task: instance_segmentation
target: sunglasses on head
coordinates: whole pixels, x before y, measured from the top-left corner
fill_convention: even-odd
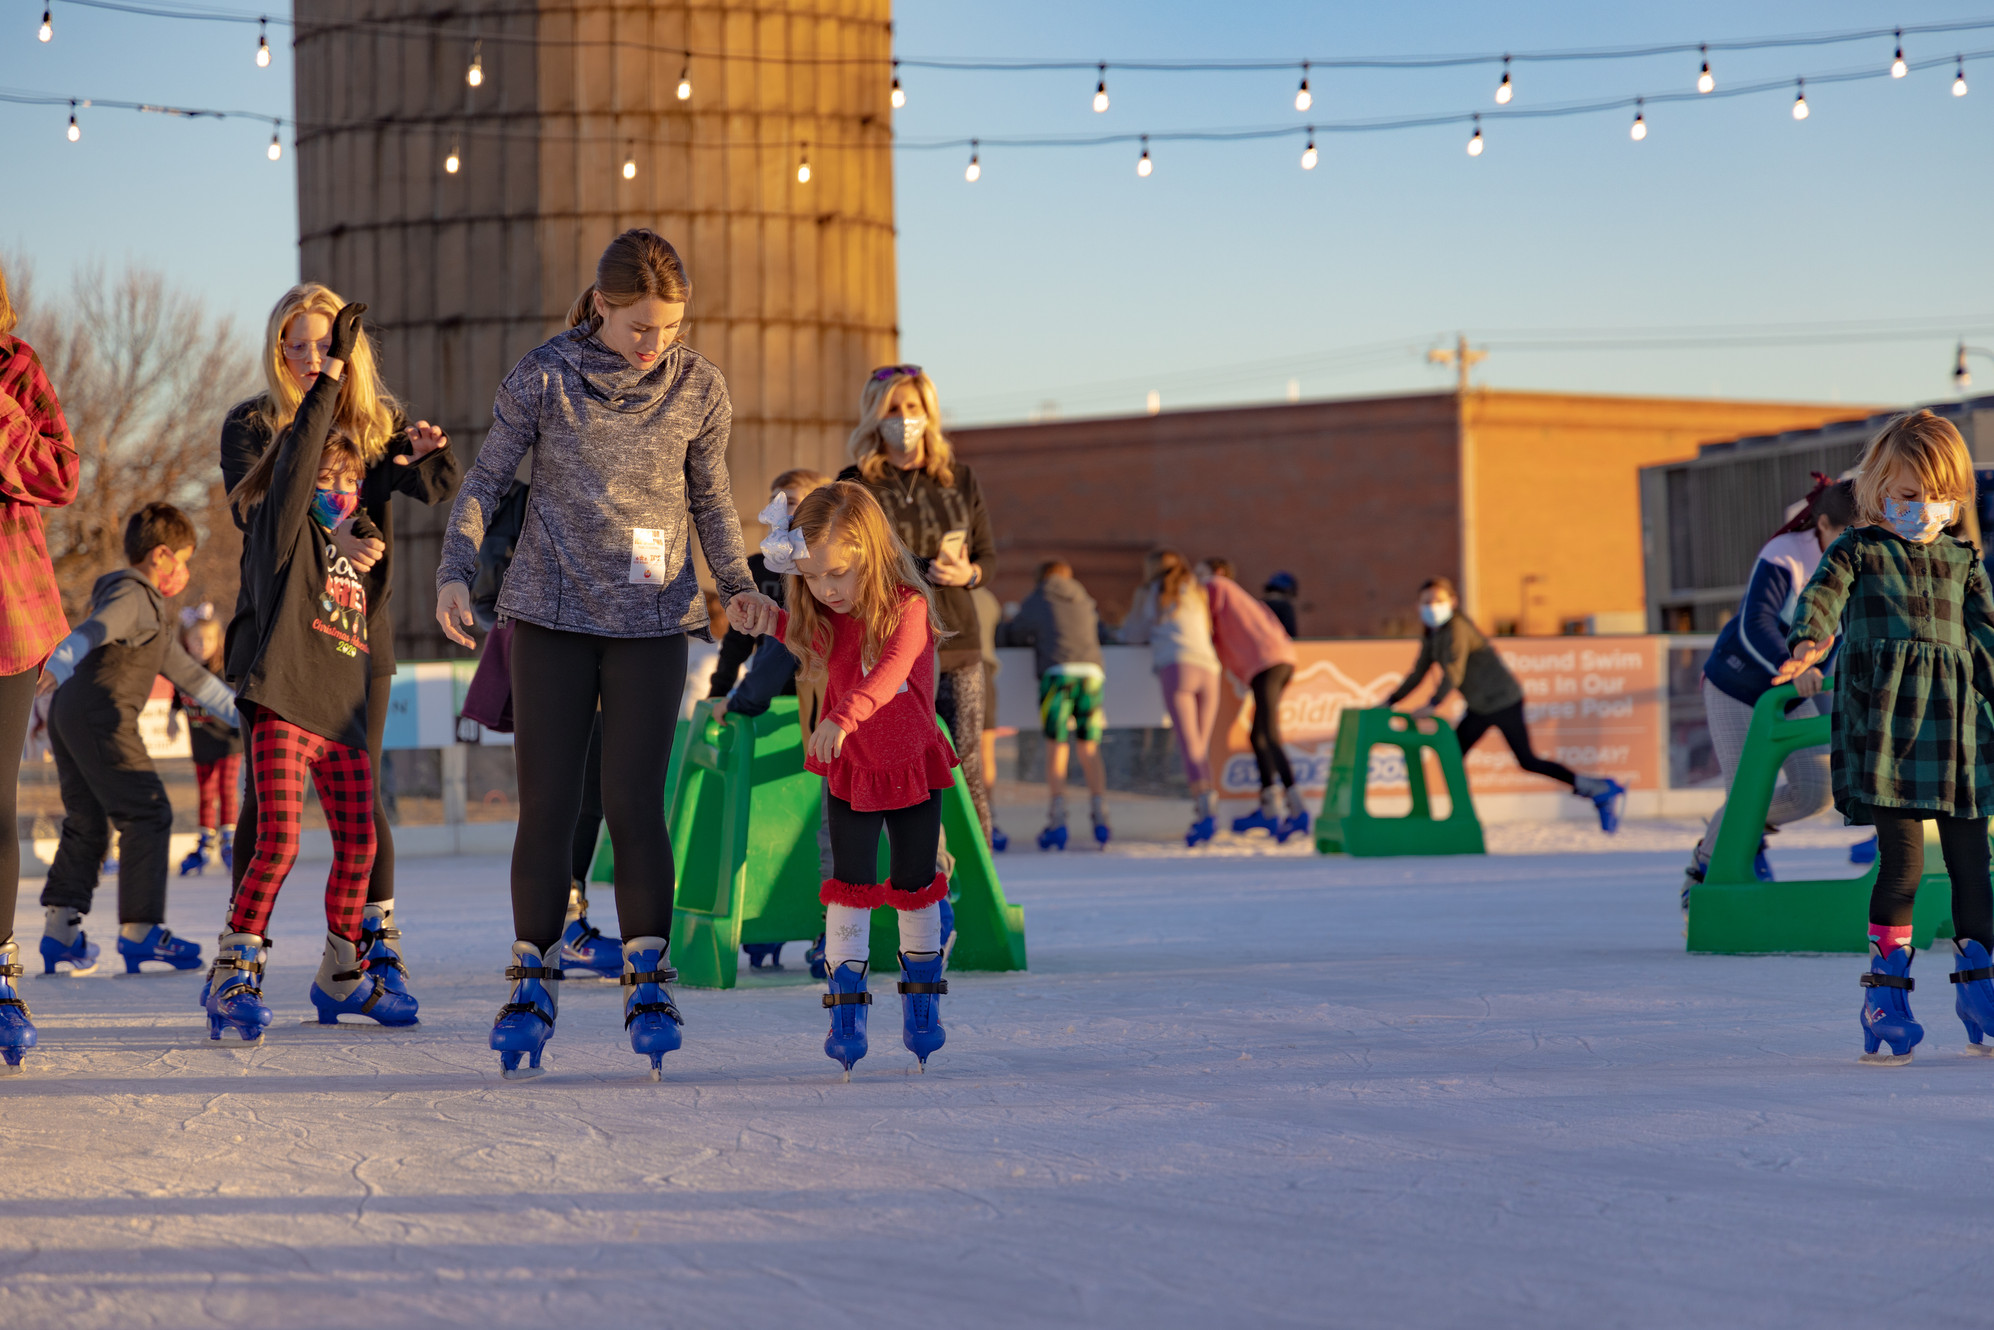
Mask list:
[[[872,372],[871,381],[878,382],[897,377],[920,377],[923,373],[922,366],[911,364],[883,367]]]

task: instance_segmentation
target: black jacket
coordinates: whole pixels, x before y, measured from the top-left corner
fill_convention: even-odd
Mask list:
[[[371,537],[381,540],[386,547],[380,560],[365,574],[370,610],[369,636],[374,650],[373,671],[375,675],[393,675],[395,668],[392,616],[388,613],[394,546],[391,499],[398,492],[432,507],[453,495],[459,477],[454,446],[434,451],[419,462],[401,466],[394,459],[412,455],[413,448],[406,434],[408,421],[397,414],[386,454],[369,468],[362,485],[360,510],[372,525]],[[236,405],[224,420],[221,441],[221,465],[226,488],[232,492],[272,443],[271,432],[260,410],[266,398],[260,395]],[[227,632],[232,644],[247,606],[246,599],[239,596],[236,619]],[[236,659],[232,648],[227,657],[233,678]],[[247,534],[246,520],[237,514],[237,525]],[[246,588],[250,576],[245,562],[242,581]]]
[[[743,666],[756,652],[757,638],[741,633],[730,626],[721,642],[708,696],[714,698],[726,696],[734,686]],[[763,555],[756,553],[750,555],[747,560],[756,588],[779,605],[784,603],[784,576],[768,571]]]
[[[478,550],[475,576],[471,588],[472,608],[475,621],[483,631],[489,632],[498,622],[497,601],[523,528],[530,487],[516,478],[491,517]]]
[[[160,590],[136,569],[126,568],[102,575],[93,585],[90,616],[54,648],[46,667],[59,683],[50,714],[93,724],[134,727],[159,675],[206,704],[225,711],[229,705],[229,691],[182,649]]]
[[[338,551],[311,513],[322,448],[333,422],[339,383],[323,375],[307,394],[295,420],[278,441],[279,452],[268,496],[250,511],[243,558],[243,588],[252,612],[249,650],[236,646],[243,660],[237,696],[318,735],[363,751],[367,748],[366,715],[372,665],[369,643],[370,609],[367,582]],[[375,535],[363,512],[356,515],[353,531],[363,536]]]
[[[939,554],[942,536],[950,530],[967,530],[966,556],[983,570],[982,584],[987,584],[994,570],[994,537],[980,488],[970,467],[958,459],[953,465],[954,485],[946,488],[936,483],[924,470],[904,471],[887,465],[878,484],[867,482],[857,466],[847,467],[836,479],[868,484],[900,539],[915,557],[925,577],[932,560]],[[945,669],[981,657],[981,628],[970,588],[935,585],[934,600],[948,636],[936,645]]]
[[[1383,705],[1391,707],[1411,693],[1433,666],[1438,665],[1442,675],[1428,704],[1437,707],[1459,688],[1469,711],[1489,716],[1524,701],[1523,689],[1493,646],[1474,624],[1457,610],[1445,624],[1425,630],[1418,656],[1413,667]]]

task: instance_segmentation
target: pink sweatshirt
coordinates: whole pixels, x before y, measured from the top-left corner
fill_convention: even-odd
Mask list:
[[[1229,578],[1215,575],[1205,587],[1210,608],[1213,641],[1224,668],[1244,685],[1264,670],[1278,664],[1294,665],[1297,658],[1293,643],[1270,609]]]

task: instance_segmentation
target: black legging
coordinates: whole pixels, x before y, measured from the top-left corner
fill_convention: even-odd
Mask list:
[[[825,799],[833,859],[833,875],[839,881],[855,885],[870,885],[877,881],[878,848],[882,827],[886,830],[890,853],[889,883],[895,890],[918,891],[929,887],[935,879],[942,813],[941,799],[933,792],[921,804],[890,811],[860,811],[826,790]]]
[[[1493,713],[1466,712],[1455,729],[1458,745],[1464,756],[1491,727],[1499,730],[1509,746],[1517,762],[1524,770],[1574,786],[1577,778],[1570,769],[1557,762],[1537,756],[1532,749],[1524,713],[1524,704],[1520,701]]]
[[[684,635],[619,639],[554,630],[517,622],[510,657],[520,812],[510,875],[516,937],[543,949],[561,937],[572,875],[575,836],[590,743],[599,704],[602,718],[602,806],[616,862],[615,896],[622,936],[669,938],[675,887],[674,867],[663,802],[667,769],[684,685],[688,647]]]
[[[1910,927],[1924,863],[1923,816],[1935,821],[1946,867],[1951,880],[1954,936],[1974,940],[1994,951],[1994,890],[1990,890],[1990,853],[1987,818],[1957,818],[1876,808],[1873,813],[1878,839],[1879,869],[1870,904],[1870,923],[1900,927]]]
[[[572,878],[581,884],[582,895],[586,897],[588,880],[603,815],[601,788],[602,750],[602,719],[598,710],[591,731],[583,780],[581,806],[572,842],[571,859]]]
[[[1292,677],[1293,666],[1284,663],[1271,666],[1255,675],[1250,683],[1255,705],[1250,730],[1250,736],[1262,789],[1270,788],[1278,780],[1284,787],[1293,787],[1295,779],[1283,744],[1280,725],[1280,708],[1282,696]]]
[[[15,674],[0,676],[0,944],[12,938],[20,872],[20,852],[17,793],[20,759],[31,717],[40,666]]]

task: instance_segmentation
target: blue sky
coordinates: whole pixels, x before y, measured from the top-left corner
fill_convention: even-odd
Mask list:
[[[1495,68],[1314,73],[1309,114],[1291,108],[1298,73],[1110,74],[1111,110],[1091,113],[1092,72],[995,75],[909,70],[897,130],[906,139],[1296,125],[1295,138],[1244,144],[1153,144],[1154,175],[1138,179],[1134,146],[982,151],[982,180],[963,182],[964,151],[900,152],[895,161],[904,357],[927,365],[958,420],[1138,412],[1153,389],[1166,407],[1333,396],[1442,387],[1450,380],[1422,352],[1459,330],[1492,349],[1477,378],[1498,387],[1892,403],[1946,396],[1955,338],[1994,346],[1988,150],[1994,123],[1994,58],[1967,64],[1971,95],[1952,98],[1950,65],[1895,80],[1813,85],[1806,122],[1791,119],[1792,92],[1648,106],[1649,138],[1631,143],[1626,110],[1554,120],[1486,121],[1487,151],[1470,159],[1465,125],[1318,137],[1319,167],[1298,169],[1303,121],[1494,109]],[[1124,58],[1466,53],[1735,38],[1987,17],[1990,10],[1948,4],[1388,5],[923,2],[899,7],[897,49],[904,55]],[[154,263],[251,329],[296,270],[294,154],[268,163],[265,127],[85,109],[82,142],[64,141],[65,109],[3,106],[14,187],[0,210],[0,248],[32,259],[45,288],[88,261]],[[0,88],[289,113],[288,29],[274,28],[272,67],[254,66],[255,29],[107,14],[56,1],[57,40],[35,42],[40,0],[0,1]],[[1696,57],[1676,55],[1606,63],[1517,65],[1515,106],[1683,90],[1694,82]],[[1713,56],[1721,85],[1886,66],[1888,42]],[[1992,31],[1906,39],[1912,60],[1994,49]],[[1744,344],[1682,329],[1733,329],[1780,344]],[[1672,345],[1626,345],[1640,330],[1659,330]]]

